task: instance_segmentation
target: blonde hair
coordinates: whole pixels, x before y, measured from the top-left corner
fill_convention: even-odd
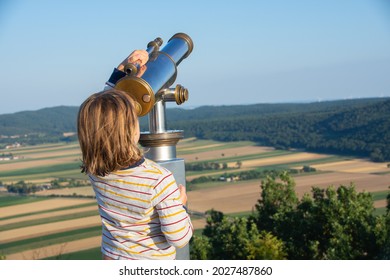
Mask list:
[[[82,154],[82,164],[81,168],[83,173],[89,173],[100,176],[106,176],[111,172],[126,168],[134,164],[142,158],[142,153],[138,146],[134,136],[139,132],[138,119],[134,101],[127,93],[113,89],[93,94],[83,102],[79,109],[77,123],[78,137]]]

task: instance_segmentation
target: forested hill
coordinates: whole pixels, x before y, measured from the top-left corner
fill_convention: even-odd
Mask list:
[[[181,112],[177,109],[169,111],[168,122],[170,129],[183,129],[186,137],[194,136],[199,138],[226,141],[249,140],[260,144],[284,149],[291,148],[301,148],[310,151],[335,153],[369,157],[375,161],[390,161],[390,98],[382,99],[362,99],[326,102],[320,102],[305,104],[266,104],[239,106],[204,107],[188,112]]]
[[[76,118],[78,110],[78,107],[72,106],[60,106],[58,107],[46,108],[35,111],[24,111],[16,113],[0,115],[0,135],[12,136],[13,135],[38,134],[57,135],[66,132],[76,131]]]
[[[194,136],[199,138],[225,141],[250,140],[258,143],[284,149],[289,148],[301,148],[313,151],[349,154],[361,156],[370,156],[374,161],[390,161],[390,98],[370,98],[368,99],[359,99],[306,103],[238,105],[234,106],[205,106],[190,110],[179,107],[172,108],[167,110],[167,121],[169,129],[183,129],[186,137]],[[63,132],[76,131],[76,118],[78,107],[70,107],[62,106],[34,111],[29,111],[12,114],[0,115],[0,135],[23,135],[28,134],[35,135],[34,142],[48,138],[54,139],[62,137]],[[147,116],[141,119],[141,128],[147,131]],[[7,139],[2,138],[0,142],[5,143]],[[40,135],[39,140],[36,135]]]

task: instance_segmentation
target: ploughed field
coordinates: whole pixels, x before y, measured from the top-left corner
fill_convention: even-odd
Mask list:
[[[100,237],[100,221],[93,192],[85,176],[80,173],[80,151],[77,143],[71,144],[54,144],[20,148],[0,151],[0,153],[11,153],[19,159],[0,162],[0,181],[5,185],[22,181],[39,185],[48,185],[54,179],[76,180],[79,184],[75,188],[63,183],[59,189],[46,189],[29,196],[10,196],[4,187],[0,187],[0,256],[4,256],[8,259],[41,259],[51,257],[65,258],[71,254],[91,249],[94,256],[99,255]],[[231,176],[232,180],[227,181],[227,174],[253,170],[275,170],[292,169],[301,170],[303,166],[315,167],[316,172],[294,174],[296,185],[296,192],[300,196],[311,191],[312,186],[322,187],[348,185],[353,182],[357,190],[371,192],[375,198],[374,206],[381,210],[387,205],[385,200],[390,182],[390,169],[387,163],[375,163],[362,159],[350,158],[331,155],[309,153],[301,151],[282,151],[267,147],[261,147],[249,142],[218,142],[188,138],[178,143],[178,157],[184,158],[186,163],[195,163],[210,162],[224,164],[226,169],[186,171],[187,182],[205,175],[215,178],[212,182],[198,183],[187,183],[188,195],[188,208],[195,214],[192,219],[195,228],[199,229],[203,227],[206,221],[198,215],[212,208],[228,214],[250,213],[260,196],[261,179],[242,181],[236,176]]]

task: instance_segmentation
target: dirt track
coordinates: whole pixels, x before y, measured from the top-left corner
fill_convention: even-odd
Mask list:
[[[270,165],[279,164],[292,163],[300,161],[307,161],[321,158],[328,157],[328,155],[317,154],[311,153],[307,153],[301,152],[303,153],[299,153],[272,157],[268,158],[243,161],[242,166],[243,167],[256,167]]]
[[[76,219],[64,221],[45,224],[32,226],[4,231],[1,232],[0,240],[0,244],[33,237],[52,234],[59,232],[72,230],[89,227],[96,226],[101,224],[101,220],[99,215],[94,216]]]
[[[387,187],[390,186],[390,174],[383,175],[365,174],[356,173],[336,172],[331,172],[333,173],[318,174],[307,176],[301,176],[295,178],[296,186],[296,191],[299,195],[303,195],[304,192],[310,192],[311,186],[326,187],[332,185],[336,187],[343,185],[349,186],[352,181],[354,183],[358,192],[366,191],[370,192],[374,192],[388,190]]]
[[[15,223],[41,219],[53,217],[66,215],[71,214],[79,213],[83,212],[96,210],[96,213],[98,213],[98,209],[97,204],[96,206],[92,206],[82,207],[74,209],[64,210],[60,211],[56,211],[45,213],[35,215],[23,216],[21,217],[4,220],[0,220],[0,226],[2,225]]]
[[[78,199],[54,198],[52,199],[24,204],[22,205],[17,205],[5,207],[0,208],[0,218],[22,214],[41,211],[49,210],[57,208],[84,204],[93,202],[95,200],[89,199]]]
[[[62,164],[66,163],[75,162],[79,160],[74,156],[69,156],[71,157],[66,157],[55,159],[42,159],[30,161],[16,160],[14,160],[6,164],[1,164],[0,167],[0,171],[8,171],[32,168],[43,166],[49,166],[57,164]]]
[[[267,152],[273,151],[273,148],[256,146],[249,146],[233,148],[219,149],[218,150],[218,146],[215,146],[216,149],[210,151],[200,152],[189,154],[181,154],[182,150],[178,149],[178,157],[182,158],[189,162],[196,161],[209,160],[213,159],[217,161],[219,159],[223,159],[229,157],[235,157],[256,154],[261,154]]]
[[[213,208],[216,210],[226,213],[233,213],[251,211],[260,196],[260,182],[257,184],[252,181],[251,182],[231,183],[226,183],[225,186],[192,191],[187,193],[188,197],[188,208],[194,211],[204,212]]]
[[[7,260],[34,260],[41,259],[49,257],[58,256],[65,254],[82,250],[85,250],[98,247],[100,246],[101,238],[100,236],[96,237],[93,237],[65,243],[48,246],[37,249],[29,250],[13,254],[7,255]]]
[[[372,173],[389,172],[390,170],[388,166],[387,168],[387,163],[376,163],[365,160],[359,159],[352,159],[354,160],[342,161],[315,165],[311,165],[318,170],[329,171],[345,172],[354,173]]]

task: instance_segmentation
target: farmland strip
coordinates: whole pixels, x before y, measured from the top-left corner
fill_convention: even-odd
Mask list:
[[[53,216],[45,218],[41,218],[32,220],[28,220],[7,224],[3,224],[1,227],[0,232],[2,232],[20,228],[29,227],[39,225],[47,224],[55,222],[65,221],[70,220],[87,217],[94,216],[98,215],[98,211],[95,209],[96,210],[79,212],[58,216]]]
[[[101,236],[101,226],[95,226],[86,228],[68,231],[60,232],[55,234],[47,235],[31,238],[20,240],[0,245],[0,250],[5,254],[11,254],[27,250],[39,248],[51,245],[58,244],[95,236]]]

